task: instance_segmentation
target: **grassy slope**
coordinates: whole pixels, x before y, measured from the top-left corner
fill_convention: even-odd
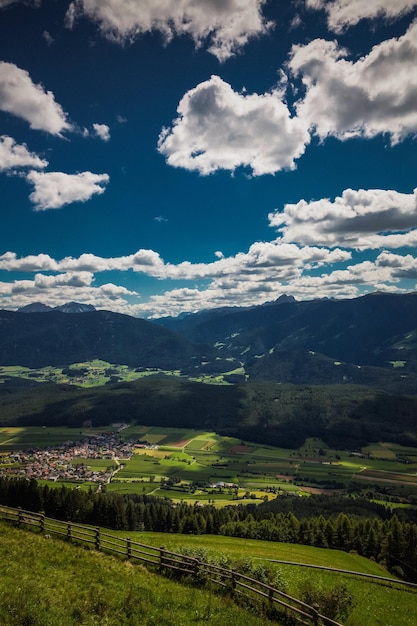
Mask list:
[[[349,617],[343,622],[345,626],[415,626],[415,609],[417,605],[417,590],[392,586],[362,578],[332,572],[316,570],[289,565],[277,564],[276,566],[281,573],[281,577],[286,584],[288,593],[300,598],[300,591],[305,581],[310,580],[315,587],[328,588],[345,584],[353,596],[355,605]],[[163,545],[168,549],[179,552],[183,546],[202,548],[212,555],[223,555],[236,560],[247,558],[256,559],[276,559],[355,571],[380,576],[393,577],[380,566],[354,553],[290,544],[268,542],[207,535],[194,536],[184,535],[165,535],[161,533],[123,533],[130,535],[134,541],[157,546]]]
[[[269,622],[244,611],[226,598],[215,596],[209,592],[181,585],[149,572],[143,568],[94,551],[88,551],[59,540],[45,540],[42,536],[16,529],[0,523],[0,559],[2,570],[0,581],[0,626],[76,626],[109,626],[162,625],[185,626],[202,622],[220,626],[227,624],[251,626],[260,626]]]
[[[264,619],[242,611],[226,598],[219,597],[214,593],[175,583],[155,574],[151,574],[141,566],[72,545],[57,539],[46,540],[41,536],[0,523],[0,560],[3,574],[0,578],[0,626],[70,626],[78,624],[108,626],[161,625],[184,626],[202,622],[222,626],[226,624],[254,626],[269,623]],[[289,593],[298,596],[305,581],[311,581],[316,588],[333,588],[345,584],[354,599],[354,609],[343,623],[347,626],[415,626],[416,590],[410,590],[336,573],[276,564]],[[385,573],[378,565],[353,554],[308,547],[219,537],[201,536],[167,535],[155,533],[130,533],[132,539],[151,545],[164,545],[169,549],[180,551],[182,547],[204,548],[210,555],[217,555],[234,560],[263,558],[288,560],[348,569],[381,575]]]

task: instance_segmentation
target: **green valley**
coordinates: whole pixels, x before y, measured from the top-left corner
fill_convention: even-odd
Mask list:
[[[69,482],[67,477],[59,478],[60,457],[68,456],[69,442],[93,442],[95,437],[114,434],[120,439],[120,444],[129,443],[131,447],[128,454],[117,449],[103,449],[101,439],[97,443],[97,450],[84,459],[82,449],[70,460],[73,465],[82,465],[97,472],[112,469],[111,476],[106,474],[105,487],[108,492],[131,494],[149,494],[171,498],[174,502],[211,503],[221,506],[246,502],[265,502],[279,495],[344,494],[366,495],[394,506],[404,503],[410,505],[417,503],[417,449],[386,442],[365,446],[357,452],[329,448],[321,439],[309,438],[297,449],[278,448],[220,435],[212,431],[119,424],[102,428],[0,427],[0,475],[17,476],[47,480],[53,485]],[[58,450],[56,459],[48,469],[41,467],[36,475],[33,467],[37,448],[47,448],[51,457],[51,448],[67,442],[66,448]],[[76,476],[71,480],[83,486],[102,484],[102,479],[95,483]],[[19,450],[24,451],[19,461],[15,453]]]

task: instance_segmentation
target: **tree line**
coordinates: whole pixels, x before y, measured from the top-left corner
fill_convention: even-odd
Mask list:
[[[417,582],[417,524],[412,520],[393,514],[386,507],[363,500],[345,498],[317,497],[298,499],[280,496],[266,505],[244,505],[230,506],[217,509],[211,505],[201,506],[182,503],[176,505],[169,499],[143,495],[122,495],[79,490],[66,487],[52,488],[47,485],[40,485],[34,480],[0,478],[0,503],[7,506],[18,507],[33,511],[43,511],[48,517],[110,528],[116,530],[147,531],[192,534],[217,534],[245,538],[294,543],[348,551],[353,550],[366,557],[374,559],[398,575]]]

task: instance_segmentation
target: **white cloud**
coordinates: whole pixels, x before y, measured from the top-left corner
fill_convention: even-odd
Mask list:
[[[106,142],[110,140],[110,127],[105,124],[103,124],[93,123],[93,128],[96,135],[98,137],[104,141]]]
[[[94,279],[93,273],[89,272],[84,272],[72,273],[68,273],[55,275],[35,274],[34,287],[41,289],[48,289],[52,287],[61,287],[65,286],[78,287],[82,287],[91,285]]]
[[[39,272],[59,272],[56,276],[36,273],[34,280],[23,280],[0,284],[0,308],[16,308],[35,300],[44,302],[54,306],[72,300],[93,304],[98,308],[106,308],[132,315],[154,317],[223,306],[250,306],[274,300],[284,293],[289,293],[299,299],[308,299],[322,297],[354,297],[367,290],[401,290],[400,281],[404,279],[415,280],[417,276],[417,259],[409,255],[395,255],[385,251],[378,256],[375,262],[369,261],[353,263],[344,269],[336,269],[316,275],[310,273],[311,269],[326,265],[331,269],[334,263],[348,262],[351,255],[346,251],[281,244],[277,241],[268,243],[259,242],[252,245],[249,251],[208,265],[185,263],[175,266],[163,263],[158,254],[150,250],[142,250],[135,254],[124,257],[106,259],[92,255],[82,255],[77,259],[67,258],[57,262],[46,254],[18,259],[14,253],[7,253],[0,257],[0,270]],[[151,297],[148,302],[138,303],[138,293],[112,283],[95,287],[94,273],[112,269],[124,271],[134,268],[134,258],[142,261],[140,271],[157,278],[199,281],[198,286],[176,288]]]
[[[337,269],[317,276],[306,273],[300,270],[291,276],[278,278],[274,276],[269,277],[266,272],[261,280],[243,275],[229,276],[212,281],[207,288],[179,288],[151,297],[149,302],[137,305],[137,313],[151,317],[156,317],[225,306],[251,306],[273,301],[283,294],[291,294],[299,300],[330,297],[341,298],[352,298],[368,291],[401,291],[399,281],[404,278],[417,279],[417,260],[410,255],[403,257],[396,254],[389,267],[380,254],[375,262],[367,261],[352,264],[345,269]]]
[[[69,7],[66,18],[68,27],[73,27],[76,20],[84,14],[97,23],[103,35],[114,41],[121,43],[134,40],[145,32],[159,31],[167,44],[174,36],[189,35],[198,48],[207,40],[209,44],[208,50],[220,60],[224,61],[240,49],[252,38],[265,33],[272,26],[262,17],[261,10],[266,0],[230,0],[224,1],[212,0],[143,0],[136,2],[130,0],[75,0]]]
[[[363,19],[371,19],[380,17],[384,17],[390,19],[396,18],[413,10],[417,5],[417,0],[335,0],[331,1],[327,0],[306,0],[306,6],[313,9],[322,9],[326,11],[328,19],[328,26],[330,30],[339,33],[356,24]]]
[[[381,268],[389,268],[393,277],[397,279],[402,279],[406,278],[417,279],[417,258],[416,258],[410,254],[406,255],[399,255],[384,251],[377,258],[376,265]]]
[[[46,30],[42,32],[42,37],[49,47],[50,46],[55,42],[55,40],[53,36],[47,31]]]
[[[9,251],[0,256],[0,270],[29,272],[44,271],[59,271],[59,263],[53,259],[47,254],[30,255],[20,258],[17,257],[16,253]]]
[[[292,118],[287,107],[282,101],[282,92],[276,91],[262,95],[254,94],[246,95],[235,92],[230,85],[217,76],[212,76],[209,80],[202,83],[184,95],[177,108],[178,116],[171,129],[164,129],[159,138],[158,148],[170,165],[209,174],[219,169],[234,170],[240,166],[250,167],[254,175],[271,174],[283,169],[291,169],[295,167],[294,160],[302,155],[310,139],[307,124],[298,118]]]
[[[93,275],[88,272],[67,273],[54,276],[39,274],[35,275],[34,280],[18,280],[11,282],[0,282],[0,308],[15,309],[38,300],[53,307],[72,301],[95,305],[97,309],[107,309],[133,315],[136,311],[135,305],[129,304],[129,298],[136,302],[140,296],[137,292],[129,290],[124,287],[110,283],[99,286],[94,286]]]
[[[36,154],[30,152],[25,144],[17,144],[13,138],[5,135],[0,136],[0,172],[14,168],[27,167],[42,169],[48,165],[48,161],[42,159]]]
[[[351,298],[367,291],[381,290],[390,291],[400,291],[399,281],[403,278],[416,279],[417,260],[410,256],[391,255],[388,260],[382,253],[375,262],[366,261],[350,265],[345,269],[336,270],[316,276],[304,272],[302,267],[293,267],[291,271],[279,274],[267,269],[257,274],[238,273],[238,268],[236,264],[236,272],[217,277],[205,286],[176,288],[157,295],[151,296],[148,302],[138,303],[139,294],[113,284],[100,286],[68,287],[71,280],[66,274],[57,277],[56,284],[53,280],[44,282],[37,278],[33,281],[16,281],[16,283],[0,285],[0,306],[12,307],[21,306],[36,299],[55,305],[71,300],[91,303],[100,308],[109,308],[114,311],[139,316],[156,317],[225,306],[251,306],[276,300],[279,296],[288,293],[299,299],[308,299],[326,297]],[[86,284],[89,279],[88,274],[85,279]]]
[[[60,304],[69,300],[88,302],[96,306],[134,315],[154,317],[223,306],[250,306],[272,301],[287,292],[299,299],[325,297],[354,297],[368,291],[381,290],[402,291],[406,280],[415,289],[417,274],[417,259],[412,255],[393,254],[386,247],[398,247],[412,241],[417,245],[417,229],[411,230],[417,222],[417,188],[411,195],[390,190],[356,190],[346,189],[340,197],[285,205],[283,211],[270,214],[270,225],[278,229],[279,237],[271,242],[255,242],[245,251],[226,258],[220,251],[215,254],[216,259],[209,263],[193,263],[186,261],[175,264],[165,262],[157,252],[145,248],[121,257],[102,257],[87,253],[57,260],[46,254],[18,258],[12,251],[0,256],[0,271],[34,272],[36,277],[31,281],[16,281],[3,289],[0,305],[8,308],[20,306],[34,300]],[[174,280],[183,286],[150,297],[148,302],[138,302],[139,295],[118,284],[95,285],[95,275],[101,272],[125,272],[129,269],[159,281]],[[375,260],[363,260],[365,256],[357,251],[353,256],[352,249],[367,250],[371,247],[384,249]]]
[[[27,174],[27,180],[34,185],[35,189],[29,196],[37,211],[60,208],[65,205],[77,202],[84,202],[90,199],[94,194],[102,194],[109,179],[108,174],[94,174],[88,171],[72,175],[60,172],[40,172],[32,171]]]
[[[411,230],[417,227],[417,187],[412,194],[399,193],[393,190],[357,190],[347,189],[333,201],[326,199],[308,202],[301,200],[295,204],[286,204],[283,210],[269,214],[270,225],[278,229],[284,242],[295,242],[304,246],[313,244],[332,247],[336,246],[359,249],[370,249],[384,247],[397,247],[417,244],[417,231]]]
[[[288,66],[293,75],[300,77],[306,89],[305,97],[296,106],[297,114],[323,139],[332,135],[340,139],[361,136],[371,138],[379,134],[389,134],[393,144],[417,132],[417,71],[417,22],[414,22],[403,37],[387,40],[374,47],[369,54],[354,62],[346,59],[348,53],[335,42],[317,39],[304,46],[299,45],[293,47]]]
[[[348,260],[351,256],[350,252],[338,249],[330,250],[313,246],[300,247],[292,243],[282,243],[280,239],[273,242],[257,242],[251,245],[247,253],[242,252],[230,257],[222,256],[212,263],[201,263],[193,264],[185,260],[177,265],[164,262],[158,253],[152,250],[142,249],[131,255],[106,258],[86,253],[77,258],[66,257],[58,261],[45,254],[35,255],[19,258],[12,252],[7,252],[0,257],[0,270],[33,272],[40,271],[89,272],[94,273],[113,270],[126,271],[130,269],[158,279],[189,280],[209,279],[234,275],[268,276],[272,280],[274,276],[292,273],[294,268],[304,265],[315,267]]]
[[[0,109],[27,121],[32,129],[42,130],[56,136],[61,136],[64,131],[72,130],[72,126],[67,120],[67,115],[56,101],[51,91],[46,91],[42,85],[33,83],[28,72],[18,67],[14,64],[0,61]]]

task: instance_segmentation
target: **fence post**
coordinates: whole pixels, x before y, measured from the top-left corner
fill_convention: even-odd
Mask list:
[[[127,537],[126,541],[127,543],[127,558],[130,559],[132,555],[131,546],[131,541],[130,537]]]
[[[41,512],[40,517],[40,532],[43,533],[45,529],[45,513],[43,512]]]
[[[161,545],[160,550],[159,565],[159,569],[162,570],[164,566],[164,559],[165,547]]]
[[[195,559],[194,564],[194,576],[196,581],[198,581],[200,570],[200,563],[198,559]]]
[[[21,507],[19,505],[18,510],[18,526],[20,526],[23,522],[23,512]]]
[[[235,570],[231,570],[231,595],[234,596],[235,594],[236,587],[237,583],[237,578]]]
[[[100,550],[100,528],[97,527],[95,530],[95,548],[98,550]]]
[[[67,524],[67,538],[70,542],[72,539],[72,528],[70,520]]]

